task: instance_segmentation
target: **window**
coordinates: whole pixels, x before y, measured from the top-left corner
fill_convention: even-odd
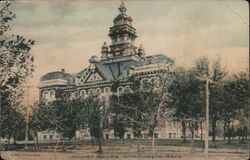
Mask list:
[[[63,100],[67,100],[67,94],[65,92],[63,95]]]
[[[50,98],[54,98],[55,96],[55,92],[56,91],[52,90],[50,92]]]
[[[85,97],[86,93],[86,91],[85,90],[81,90],[80,92],[80,96],[83,97]]]
[[[123,93],[123,87],[118,87],[117,91],[119,95],[120,94]]]
[[[47,139],[47,135],[44,135],[43,138],[44,140]]]
[[[176,133],[173,133],[173,138],[176,138]]]
[[[128,86],[126,86],[125,91],[126,92],[130,92],[131,90],[132,89]]]
[[[48,91],[44,91],[43,97],[45,100],[48,99],[49,94]]]
[[[106,93],[109,92],[110,92],[110,88],[109,87],[105,87],[104,90]]]
[[[70,95],[71,100],[75,99],[76,97],[76,93],[75,92],[71,92]]]
[[[173,127],[176,127],[176,121],[173,121]]]
[[[109,139],[109,134],[104,135],[106,136],[106,139]]]
[[[155,133],[154,136],[157,140],[158,137],[158,133]]]
[[[50,135],[49,138],[52,139],[53,139],[53,135]]]
[[[94,90],[92,89],[90,89],[89,92],[89,94],[94,94]]]
[[[172,136],[172,133],[169,133],[169,137],[171,140]]]
[[[127,139],[131,139],[131,135],[129,134],[127,134]]]
[[[101,94],[101,89],[99,88],[97,88],[96,91],[97,94]]]

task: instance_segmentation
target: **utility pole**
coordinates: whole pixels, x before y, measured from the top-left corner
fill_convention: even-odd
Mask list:
[[[209,84],[208,75],[206,78],[206,127],[205,131],[206,129],[205,144],[205,157],[208,158],[209,141]]]
[[[2,142],[1,144],[2,139],[1,135],[2,127],[2,120],[1,122],[2,118],[2,90],[0,90],[0,160],[2,159],[2,154],[1,156],[2,150]]]
[[[26,117],[24,118],[26,118],[25,133],[25,150],[29,149],[28,148],[28,144],[29,130],[29,119],[30,113],[29,98],[29,89],[33,86],[24,86],[22,87],[27,88],[27,102],[26,106],[27,104],[26,111]]]
[[[205,158],[208,159],[209,155],[208,151],[209,149],[209,80],[211,83],[215,83],[211,81],[207,75],[204,79],[204,77],[197,77],[199,80],[206,81],[206,87],[205,85],[206,91],[206,110],[205,125],[205,149],[204,154],[205,152]]]

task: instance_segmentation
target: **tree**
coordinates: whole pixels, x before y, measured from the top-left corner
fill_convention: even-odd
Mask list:
[[[167,69],[162,74],[162,76],[158,75],[158,77],[154,79],[151,79],[147,77],[143,79],[141,78],[135,79],[133,76],[130,80],[132,83],[131,89],[127,90],[122,94],[117,97],[113,95],[113,112],[115,116],[114,119],[115,126],[115,131],[120,134],[120,138],[124,138],[124,134],[127,128],[131,127],[133,131],[134,137],[139,139],[143,136],[141,131],[148,131],[148,136],[152,137],[152,150],[154,155],[154,148],[155,140],[154,142],[155,128],[157,127],[158,121],[160,118],[160,111],[164,111],[165,104],[167,97],[166,84],[167,80],[166,78],[170,76]]]
[[[249,89],[249,79],[246,73],[240,73],[234,75],[226,80],[225,81],[223,87],[223,96],[222,115],[222,119],[225,123],[225,124],[227,131],[228,143],[230,143],[231,139],[234,135],[233,134],[233,124],[237,119],[240,123],[241,133],[241,136],[245,134],[242,132],[246,132],[247,128],[247,123],[246,121],[248,112],[247,103],[248,105]],[[246,131],[243,131],[243,127],[244,129]],[[240,131],[239,129],[238,132]]]
[[[93,95],[95,96],[91,96],[85,99],[85,101],[87,108],[86,112],[88,115],[88,117],[87,122],[90,129],[91,138],[92,137],[97,138],[99,147],[98,153],[102,153],[102,144],[103,134],[104,120],[107,115],[105,106],[104,105],[100,98],[100,97]]]
[[[9,7],[11,3],[10,1],[1,1],[0,16],[0,54],[0,86],[1,90],[10,90],[12,91],[19,87],[19,86],[27,81],[28,77],[32,76],[31,75],[34,70],[33,60],[34,60],[33,56],[30,51],[31,49],[31,45],[33,45],[35,41],[31,40],[26,40],[23,36],[17,35],[12,35],[10,36],[8,31],[11,29],[9,23],[11,21],[17,16],[9,10]]]
[[[202,115],[202,107],[199,94],[200,94],[200,82],[197,78],[194,70],[190,69],[191,70],[186,70],[183,68],[177,68],[174,76],[169,86],[168,85],[168,90],[171,96],[171,100],[168,106],[171,111],[171,116],[176,118],[180,120],[182,125],[182,130],[183,142],[186,142],[186,127],[188,123],[190,128],[190,129],[192,137],[192,141],[194,137],[195,121],[196,121],[200,119]]]
[[[56,112],[55,107],[54,107],[51,105],[46,105],[43,103],[34,103],[34,105],[31,117],[30,118],[30,125],[33,130],[35,134],[36,140],[36,149],[37,149],[39,144],[38,137],[38,132],[44,131],[47,130],[55,130],[59,127],[57,127],[58,123],[56,117]]]
[[[34,60],[33,56],[30,51],[31,47],[35,42],[32,40],[26,40],[23,36],[17,35],[11,35],[9,31],[11,30],[10,23],[17,16],[9,10],[9,6],[11,5],[11,1],[0,1],[0,60],[0,100],[2,105],[2,101],[11,101],[7,103],[9,107],[14,107],[12,101],[14,96],[18,94],[20,90],[20,86],[25,83],[32,74],[34,70],[33,60]],[[14,114],[3,114],[6,113],[3,109],[1,104],[0,109],[1,116],[0,119],[10,119],[14,117],[8,117]],[[4,126],[2,120],[0,126],[0,131],[7,130],[13,125]],[[14,112],[17,110],[9,109]],[[19,99],[21,97],[15,96]]]
[[[120,138],[121,140],[122,138],[123,144],[125,143],[124,136],[126,131],[127,130],[125,129],[129,127],[128,123],[128,119],[127,121],[125,114],[124,116],[123,111],[121,107],[117,107],[118,101],[119,101],[118,96],[114,95],[113,94],[110,98],[110,108],[111,112],[114,116],[113,117],[114,125],[113,123],[114,130],[114,134],[115,136]]]
[[[25,121],[23,115],[16,109],[9,104],[3,103],[2,106],[2,110],[1,114],[4,115],[8,115],[6,116],[2,116],[1,122],[2,122],[1,138],[2,137],[4,137],[8,139],[8,144],[11,142],[9,141],[12,137],[14,139],[14,143],[15,143],[18,136],[23,132],[24,132]]]

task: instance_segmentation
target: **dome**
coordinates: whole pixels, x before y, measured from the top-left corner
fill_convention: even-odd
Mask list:
[[[55,79],[61,79],[70,80],[71,76],[70,74],[64,72],[64,70],[60,71],[50,72],[44,75],[40,78],[40,81],[43,81]]]

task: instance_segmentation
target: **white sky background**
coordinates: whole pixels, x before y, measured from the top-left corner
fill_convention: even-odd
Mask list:
[[[158,54],[165,54],[170,57],[174,58],[177,66],[189,67],[193,65],[196,59],[202,56],[207,56],[213,59],[219,56],[229,72],[243,71],[247,71],[249,57],[249,17],[248,2],[237,0],[232,1],[228,0],[213,1],[211,0],[160,1],[124,0],[127,10],[127,14],[133,18],[133,25],[137,30],[138,37],[135,43],[138,47],[141,43],[144,47],[147,55]],[[99,0],[93,1],[76,0],[68,1],[59,0],[49,1],[36,1],[34,0],[24,1],[17,0],[12,3],[11,9],[18,16],[12,23],[12,32],[22,35],[28,39],[35,39],[35,44],[32,48],[32,52],[35,57],[36,70],[30,84],[34,86],[38,86],[40,77],[48,72],[55,71],[65,68],[66,72],[76,73],[88,66],[88,59],[93,55],[101,56],[100,50],[104,40],[110,45],[110,40],[107,35],[113,23],[113,19],[118,15],[118,8],[121,2],[120,0],[114,1],[103,1]],[[31,92],[31,101],[38,100],[38,88],[33,88]]]

